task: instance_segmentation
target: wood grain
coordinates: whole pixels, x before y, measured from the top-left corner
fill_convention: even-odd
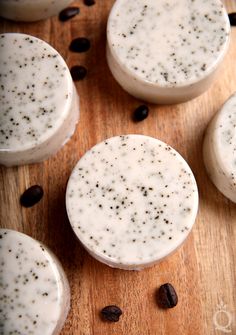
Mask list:
[[[72,298],[71,310],[61,335],[170,335],[175,334],[204,335],[225,334],[222,330],[215,329],[213,318],[221,299],[226,305],[226,309],[232,319],[230,326],[231,334],[236,334],[236,206],[220,194],[207,177],[202,160],[202,138],[206,126],[212,116],[236,89],[236,28],[232,29],[231,45],[217,80],[207,92],[192,101],[182,104],[170,106],[160,106],[150,105],[150,116],[143,122],[136,124],[132,122],[131,116],[133,109],[141,103],[123,91],[111,76],[105,60],[105,32],[108,13],[114,1],[110,0],[97,1],[96,5],[89,7],[84,6],[81,0],[73,3],[80,6],[81,13],[70,21],[61,24],[57,17],[34,24],[15,23],[1,19],[0,24],[1,32],[22,32],[34,35],[52,44],[65,58],[69,67],[79,64],[88,67],[88,76],[76,85],[81,99],[81,118],[75,134],[68,144],[53,157],[43,163],[15,168],[0,168],[0,227],[12,228],[30,235],[48,245],[60,259],[68,276],[71,288]],[[86,150],[98,142],[112,136],[130,133],[144,134],[156,137],[168,143],[181,153],[188,161],[196,177],[200,194],[200,206],[196,224],[186,243],[174,254],[164,261],[149,269],[137,272],[112,269],[92,259],[79,244],[71,229],[67,217],[64,203],[66,183],[73,167]],[[158,308],[155,299],[156,289],[165,282],[171,282],[175,287],[179,296],[179,303],[175,309],[164,311]],[[34,184],[41,184],[46,194],[40,203],[29,209],[22,208],[19,204],[19,197],[24,190]],[[118,304],[123,310],[123,315],[118,323],[113,324],[102,322],[99,316],[100,308],[110,304]],[[92,44],[91,50],[84,54],[74,54],[67,49],[71,39],[80,36],[88,37]],[[236,11],[236,0],[229,0],[224,2],[230,12]],[[220,313],[217,320],[222,325],[228,324],[227,314]]]

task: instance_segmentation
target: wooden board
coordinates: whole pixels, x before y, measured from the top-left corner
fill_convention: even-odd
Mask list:
[[[22,32],[34,35],[52,44],[65,58],[69,67],[78,64],[85,65],[88,69],[88,76],[76,85],[81,98],[81,118],[75,134],[68,144],[53,157],[43,163],[15,168],[0,168],[0,219],[1,227],[12,228],[30,235],[48,245],[61,260],[69,279],[72,296],[71,310],[61,335],[164,335],[181,334],[200,335],[223,334],[230,329],[232,334],[236,334],[236,206],[220,194],[207,177],[202,160],[202,141],[204,130],[211,117],[236,89],[236,28],[232,29],[231,45],[218,79],[206,93],[187,103],[170,106],[160,106],[150,105],[150,116],[143,122],[136,124],[131,119],[132,111],[141,103],[136,99],[131,97],[120,88],[109,72],[105,58],[106,23],[109,11],[114,1],[110,0],[97,0],[96,6],[88,7],[84,6],[81,0],[73,3],[80,6],[81,12],[76,18],[64,23],[59,22],[57,17],[33,24],[27,23],[16,23],[0,19],[0,32]],[[65,210],[65,190],[67,181],[73,167],[86,150],[98,142],[114,135],[137,133],[156,137],[170,144],[186,158],[195,174],[200,191],[200,206],[196,224],[188,240],[175,254],[153,267],[140,272],[124,271],[110,268],[91,258],[80,245],[70,227]],[[175,287],[179,296],[179,303],[175,309],[164,311],[158,308],[155,299],[156,289],[165,282],[171,282]],[[19,206],[19,197],[25,189],[34,184],[39,184],[43,186],[45,193],[43,201],[28,210]],[[99,316],[100,308],[110,304],[116,304],[123,309],[123,315],[119,322],[114,324],[102,322]],[[80,36],[88,37],[92,44],[91,50],[83,54],[73,54],[68,48],[71,39]],[[225,1],[228,11],[236,11],[236,0]],[[217,310],[221,301],[226,305],[224,310]],[[216,330],[217,324],[223,327]]]

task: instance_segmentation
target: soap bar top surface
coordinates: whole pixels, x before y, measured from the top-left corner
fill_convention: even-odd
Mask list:
[[[159,140],[150,137],[139,135],[115,136],[99,144],[98,144],[87,152],[80,160],[74,169],[68,182],[66,198],[67,210],[70,222],[77,236],[91,254],[111,266],[136,267],[148,265],[166,256],[181,244],[189,233],[194,223],[198,206],[198,191],[194,177],[188,165],[182,157],[172,148]]]
[[[219,164],[220,164],[221,168],[227,176],[230,176],[236,192],[236,93],[234,93],[226,102],[222,108],[215,117],[214,129],[212,133],[212,139],[214,147],[213,150],[214,150]]]
[[[19,151],[36,147],[43,142],[50,138],[61,126],[69,113],[71,105],[73,90],[73,85],[69,71],[64,61],[57,51],[45,42],[29,35],[10,33],[0,35],[0,103],[1,107],[0,116],[0,150]]]
[[[119,0],[115,3],[110,15],[108,25],[108,42],[112,47],[111,51],[121,65],[135,77],[165,87],[187,85],[200,80],[215,69],[227,50],[229,39],[230,26],[227,13],[220,0],[183,0],[179,1],[175,0],[148,0],[144,1],[140,0],[131,1]]]
[[[64,320],[69,308],[65,306],[65,301],[69,301],[69,297],[65,298],[65,294],[69,295],[69,289],[64,286],[65,282],[61,271],[52,253],[37,241],[26,235],[12,230],[4,229],[0,229],[0,285],[1,289],[0,298],[0,318],[1,322],[0,329],[0,334],[16,334],[23,335],[27,334],[38,335],[49,335],[56,334],[56,330],[62,319]]]

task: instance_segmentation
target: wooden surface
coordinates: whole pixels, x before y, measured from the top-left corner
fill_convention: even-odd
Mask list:
[[[220,194],[207,177],[202,160],[202,140],[205,127],[212,116],[226,99],[236,90],[236,28],[232,29],[231,45],[218,79],[205,94],[187,103],[170,106],[158,106],[150,105],[150,116],[145,121],[135,124],[131,120],[132,111],[141,103],[121,89],[112,77],[108,69],[105,58],[105,32],[107,16],[114,0],[97,0],[96,6],[86,7],[81,0],[73,3],[79,5],[81,12],[76,18],[64,23],[59,22],[57,17],[34,24],[22,24],[0,19],[0,32],[22,32],[34,35],[50,43],[63,55],[69,67],[76,64],[85,65],[88,69],[88,76],[76,85],[81,99],[81,118],[75,134],[66,146],[55,156],[44,163],[16,168],[0,168],[0,219],[1,227],[12,228],[30,235],[48,245],[60,259],[68,276],[71,288],[72,298],[71,310],[61,335],[166,335],[179,334],[200,335],[223,334],[230,330],[232,335],[236,335],[236,206]],[[70,227],[65,210],[65,190],[67,181],[73,167],[86,150],[98,142],[114,135],[137,133],[156,137],[168,143],[181,153],[188,161],[196,177],[200,195],[200,208],[195,226],[186,243],[174,254],[164,261],[149,269],[138,272],[130,272],[110,268],[91,258],[79,244]],[[158,308],[155,299],[156,289],[165,282],[171,282],[175,287],[179,296],[179,303],[175,309],[164,311]],[[43,200],[31,209],[22,208],[19,204],[19,197],[24,190],[34,184],[39,184],[43,186],[45,193]],[[118,323],[113,324],[102,322],[99,316],[100,308],[110,304],[116,304],[123,309],[123,315]],[[68,48],[71,38],[83,36],[90,38],[92,46],[89,52],[82,54],[74,54]],[[236,11],[236,0],[225,1],[228,11]],[[226,305],[224,311],[218,311],[218,304],[222,302]],[[217,330],[215,321],[224,328]]]

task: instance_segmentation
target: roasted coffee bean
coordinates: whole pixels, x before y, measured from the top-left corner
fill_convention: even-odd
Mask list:
[[[79,53],[88,51],[90,48],[90,42],[87,38],[81,37],[80,37],[73,40],[72,41],[69,48],[70,48],[71,51],[75,52],[79,52]]]
[[[20,200],[21,205],[25,207],[31,207],[41,200],[41,197],[42,199],[44,193],[42,187],[38,185],[34,185],[29,188],[21,195]]]
[[[78,81],[84,79],[87,73],[87,69],[85,67],[81,66],[73,66],[70,71],[71,73],[71,75],[74,81]]]
[[[122,310],[117,306],[113,305],[109,305],[109,306],[104,307],[101,311],[102,318],[107,321],[116,322],[118,322],[120,317],[122,314]]]
[[[64,22],[72,18],[78,14],[79,14],[80,10],[78,7],[70,7],[66,8],[60,12],[59,16],[59,20],[63,22]]]
[[[87,6],[91,6],[95,4],[95,1],[93,0],[84,0],[84,4]]]
[[[161,285],[157,293],[157,301],[159,306],[163,308],[172,308],[176,306],[178,302],[178,297],[176,292],[174,288],[170,283],[166,283],[166,284]]]
[[[136,123],[137,122],[141,121],[147,118],[149,113],[149,109],[148,106],[144,105],[141,105],[135,109],[133,115],[133,119]]]
[[[235,12],[228,14],[231,27],[232,26],[236,26],[236,12]]]

